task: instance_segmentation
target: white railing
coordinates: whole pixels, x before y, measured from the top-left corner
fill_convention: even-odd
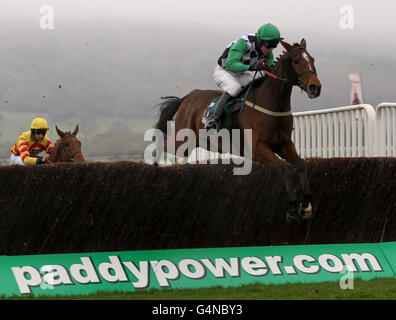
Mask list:
[[[342,157],[371,157],[375,156],[396,157],[396,103],[385,102],[378,105],[375,111],[370,104],[365,104],[311,111],[293,113],[294,121],[294,127],[292,138],[298,153],[302,158],[317,157],[323,158]],[[224,155],[214,154],[202,149],[198,153],[198,159],[202,160],[215,157],[230,158],[230,154]]]
[[[304,158],[315,157],[327,158],[338,157],[375,156],[375,151],[374,147],[375,141],[375,126],[376,116],[375,111],[371,105],[363,104],[359,105],[320,110],[293,113],[294,121],[294,129],[292,137],[299,155]]]
[[[382,103],[377,106],[376,111],[376,145],[377,149],[376,151],[377,155],[382,156],[396,156],[396,103]]]
[[[298,154],[303,158],[318,157],[322,158],[343,157],[371,157],[375,156],[396,157],[396,103],[387,103],[380,103],[375,110],[371,105],[366,104],[311,111],[293,113],[294,129],[292,135],[292,139],[294,143]],[[211,158],[241,158],[233,155],[213,153],[199,148],[189,157],[188,162],[192,163]]]

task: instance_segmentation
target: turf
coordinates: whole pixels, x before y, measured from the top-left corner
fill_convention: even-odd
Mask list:
[[[348,285],[353,285],[353,289],[341,289],[338,282],[311,283],[297,284],[271,285],[261,285],[263,284],[250,285],[234,288],[225,288],[219,287],[203,289],[174,289],[128,292],[114,292],[110,293],[102,292],[87,296],[62,296],[18,297],[12,297],[9,299],[19,300],[23,299],[64,300],[164,300],[396,300],[396,279],[378,279],[367,281],[356,279]]]

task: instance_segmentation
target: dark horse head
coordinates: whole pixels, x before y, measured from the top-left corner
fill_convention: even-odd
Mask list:
[[[299,44],[291,45],[285,41],[281,41],[282,46],[288,51],[283,55],[279,61],[288,72],[288,81],[294,85],[296,85],[306,92],[309,98],[316,98],[320,95],[321,89],[321,84],[318,78],[314,62],[314,58],[309,54],[306,48],[306,42],[303,38]]]
[[[81,151],[81,143],[76,137],[79,129],[79,125],[76,125],[75,129],[74,129],[73,133],[69,132],[65,132],[61,131],[57,126],[56,130],[60,139],[58,139],[56,143],[53,151],[49,159],[49,162],[85,162],[84,158]]]

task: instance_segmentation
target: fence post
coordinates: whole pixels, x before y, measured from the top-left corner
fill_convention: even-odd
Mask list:
[[[379,104],[376,109],[376,138],[377,156],[396,156],[396,103],[385,102]]]

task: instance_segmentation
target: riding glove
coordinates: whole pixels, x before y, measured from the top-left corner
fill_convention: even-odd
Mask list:
[[[37,161],[36,164],[38,165],[46,163],[42,161],[42,157],[37,157]]]
[[[258,71],[265,70],[271,72],[272,70],[272,68],[268,66],[262,64],[258,62],[255,63],[251,65],[250,64],[249,71]]]

